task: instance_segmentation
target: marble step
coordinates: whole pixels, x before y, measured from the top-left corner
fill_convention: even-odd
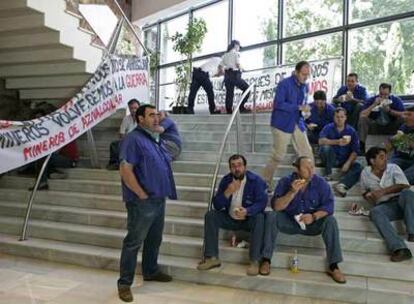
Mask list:
[[[76,224],[66,224],[40,220],[32,220],[30,224],[30,237],[48,239],[72,243],[87,244],[109,248],[121,248],[123,239],[126,233],[124,228],[115,229],[106,227],[87,226]],[[373,254],[353,252],[345,252],[344,259],[344,270],[346,274],[363,276],[405,280],[414,282],[414,262],[408,261],[396,265],[390,261],[388,256],[383,254]],[[161,254],[193,258],[200,258],[202,250],[202,238],[177,235],[173,235],[165,231],[161,248]],[[323,272],[326,266],[324,249],[301,247],[299,243],[295,248],[298,252],[302,270],[317,271]],[[223,261],[242,264],[249,264],[248,249],[230,247],[226,240],[221,240],[220,245],[220,257]],[[289,268],[289,258],[294,251],[293,246],[286,246],[280,245],[272,266],[279,268]],[[20,233],[21,223],[17,217],[0,217],[0,232],[17,235]],[[380,268],[388,270],[378,274]]]
[[[374,303],[379,304],[384,303],[411,303],[413,299],[412,283],[396,280],[363,277],[347,275],[347,284],[336,284],[327,276],[323,273],[310,271],[305,271],[295,274],[283,269],[274,270],[268,277],[249,277],[245,275],[245,266],[232,263],[225,263],[222,267],[205,272],[200,272],[195,269],[199,259],[195,259],[164,255],[160,255],[159,263],[162,270],[172,275],[174,279],[212,285],[222,286],[300,296],[356,303]],[[0,250],[5,253],[34,258],[45,259],[56,262],[61,262],[95,268],[107,269],[118,271],[120,249],[104,248],[90,245],[70,244],[62,242],[33,238],[23,242],[17,241],[15,236],[0,233]]]

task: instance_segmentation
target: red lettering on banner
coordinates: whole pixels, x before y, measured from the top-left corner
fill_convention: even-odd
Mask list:
[[[145,73],[135,73],[137,74],[127,75],[126,76],[126,83],[128,88],[134,88],[140,86],[146,86],[147,84],[147,79]]]
[[[78,134],[79,134],[80,131],[79,130],[76,124],[75,124],[71,126],[70,126],[68,130],[69,137],[72,138]]]
[[[12,124],[10,121],[2,120],[0,122],[0,129],[4,129],[10,127]]]
[[[313,95],[314,92],[320,90],[327,92],[328,87],[327,80],[315,80],[317,81],[313,81],[310,85],[309,95]]]
[[[34,145],[27,147],[23,148],[23,153],[25,161],[26,161],[31,158],[34,158],[41,155],[42,154],[48,154],[51,149],[57,147],[62,146],[65,142],[65,136],[63,132],[59,132],[59,133],[52,136],[47,139],[40,142]]]

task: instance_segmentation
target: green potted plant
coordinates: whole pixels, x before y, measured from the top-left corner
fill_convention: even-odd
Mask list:
[[[171,104],[173,113],[184,113],[185,111],[186,97],[187,89],[191,80],[192,62],[192,54],[200,50],[207,30],[206,22],[200,18],[194,18],[189,21],[185,34],[177,32],[169,39],[174,43],[173,50],[179,53],[182,58],[182,63],[175,68],[176,74],[176,80],[177,92],[175,101]]]

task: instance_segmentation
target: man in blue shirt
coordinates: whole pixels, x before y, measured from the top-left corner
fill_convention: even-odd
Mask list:
[[[278,233],[310,235],[312,236],[321,234],[326,247],[326,252],[329,268],[326,272],[338,283],[346,283],[345,277],[339,269],[337,264],[343,261],[340,242],[339,229],[335,217],[333,216],[334,208],[334,197],[328,183],[321,177],[314,173],[314,168],[313,161],[307,157],[299,157],[295,162],[296,172],[282,178],[279,182],[275,190],[271,203],[274,211],[266,212],[265,217],[265,231],[263,251],[263,261],[260,268],[260,273],[267,276],[270,272],[270,263],[276,243]]]
[[[120,277],[118,281],[118,292],[120,299],[126,302],[132,302],[133,298],[130,288],[134,278],[138,252],[142,244],[144,244],[142,259],[142,272],[144,281],[154,281],[167,282],[172,280],[171,276],[163,273],[159,270],[157,261],[163,233],[166,197],[173,199],[177,198],[173,175],[170,163],[171,159],[167,151],[163,145],[156,130],[159,124],[159,116],[154,106],[146,104],[140,107],[136,112],[137,128],[129,133],[123,140],[121,146],[120,158],[121,162],[120,171],[122,182],[123,199],[127,210],[127,224],[128,232],[123,242],[120,264]]]
[[[336,105],[346,109],[348,118],[348,124],[352,126],[355,129],[357,129],[360,112],[363,104],[368,98],[368,94],[366,88],[359,84],[358,75],[355,73],[349,73],[346,80],[346,85],[342,86],[337,92],[333,99],[333,101]]]
[[[379,94],[370,98],[364,103],[360,116],[358,127],[358,133],[360,140],[360,147],[363,154],[365,151],[365,145],[368,134],[385,134],[392,135],[398,130],[403,121],[404,107],[402,100],[398,97],[391,94],[391,85],[383,82],[379,87]]]
[[[161,139],[163,140],[166,148],[172,157],[173,160],[176,160],[181,152],[181,148],[182,142],[178,129],[175,123],[168,115],[166,111],[160,111],[160,124],[157,130],[160,134]]]
[[[359,140],[355,130],[350,126],[346,124],[346,110],[342,108],[335,109],[334,122],[326,125],[320,134],[319,145],[320,143],[320,156],[324,167],[325,167],[326,180],[332,180],[332,168],[337,167],[341,168],[342,176],[337,184],[334,185],[334,189],[337,194],[345,198],[348,189],[352,188],[358,181],[362,170],[362,165],[356,161],[359,150]]]
[[[300,156],[307,156],[313,160],[313,153],[305,132],[305,125],[303,115],[307,116],[310,112],[310,107],[306,104],[308,89],[306,82],[310,74],[310,67],[309,63],[305,61],[297,62],[293,75],[280,81],[277,87],[273,105],[273,109],[271,117],[271,129],[273,137],[273,148],[271,156],[263,172],[263,178],[269,186],[272,181],[274,173],[280,163],[285,157],[288,146],[292,140],[296,152]]]
[[[247,269],[247,275],[254,276],[259,274],[259,262],[261,258],[261,250],[263,238],[264,220],[264,216],[263,212],[267,204],[268,196],[267,198],[266,184],[261,177],[246,169],[246,159],[241,155],[235,154],[229,158],[230,173],[223,177],[216,194],[213,199],[213,205],[215,210],[208,211],[205,216],[205,230],[204,237],[205,241],[204,260],[197,267],[198,270],[208,270],[220,266],[221,262],[218,258],[218,253],[219,229],[232,230],[243,230],[251,232],[251,242],[249,251],[250,265]]]
[[[311,144],[318,144],[319,134],[323,127],[329,123],[333,122],[333,118],[335,109],[331,104],[326,104],[326,93],[323,91],[316,91],[313,96],[314,102],[310,105],[311,109],[310,111],[311,115],[306,121],[308,138]]]

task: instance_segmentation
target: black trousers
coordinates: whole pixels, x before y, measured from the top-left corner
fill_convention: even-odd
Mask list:
[[[194,103],[196,95],[200,87],[203,87],[207,95],[210,113],[215,112],[215,108],[213,86],[210,80],[208,73],[203,71],[199,68],[194,68],[193,71],[192,80],[190,88],[188,103],[188,108],[194,111]]]
[[[242,90],[243,92],[248,89],[249,85],[241,78],[241,72],[237,70],[232,70],[230,69],[225,71],[224,82],[226,89],[226,101],[225,99],[227,113],[232,113],[233,106],[234,92],[234,88],[236,87]],[[240,107],[240,109],[244,109],[244,106],[247,101],[249,97],[250,93],[242,100],[242,103]]]

